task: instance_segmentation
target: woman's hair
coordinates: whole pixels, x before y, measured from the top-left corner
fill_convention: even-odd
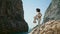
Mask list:
[[[35,9],[37,10],[35,11],[40,12],[40,9],[38,8]]]

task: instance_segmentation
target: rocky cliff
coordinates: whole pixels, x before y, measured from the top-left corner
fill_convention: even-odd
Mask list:
[[[60,0],[52,0],[52,1],[46,11],[45,14],[43,22],[44,23],[50,20],[60,20]]]
[[[0,0],[0,33],[3,32],[3,33],[6,32],[4,33],[9,32],[27,32],[28,30],[28,26],[24,19],[24,13],[23,9],[22,0]]]

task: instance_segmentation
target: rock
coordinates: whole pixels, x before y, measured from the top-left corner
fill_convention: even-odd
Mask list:
[[[57,21],[54,21],[53,23],[51,22],[52,24],[49,24],[49,26],[45,24],[46,25],[42,31],[41,34],[45,33],[45,34],[50,34],[51,32],[52,34],[56,34],[59,33],[60,34],[59,32],[60,32],[60,21],[57,20]],[[57,24],[55,22],[57,22]],[[51,26],[50,28],[49,26]],[[50,22],[50,21],[49,21]],[[55,23],[55,24],[54,23]],[[51,25],[52,25],[52,26]],[[46,26],[47,26],[47,27]]]
[[[60,20],[60,0],[52,0],[52,1],[46,11],[44,16],[43,23],[45,23],[49,21],[50,20]]]
[[[37,29],[36,27],[30,34],[34,33],[35,34],[35,33],[44,34],[60,34],[60,20],[55,20],[57,21],[51,20],[53,21],[48,21],[49,24],[48,25],[47,22],[42,26],[41,24],[40,28],[40,32],[39,32],[35,29]],[[45,26],[44,27],[44,28],[41,27]],[[49,23],[49,22],[50,22],[51,23]],[[35,32],[35,30],[36,30],[36,31]]]
[[[23,9],[22,0],[0,0],[0,33],[3,32],[1,33],[14,32],[28,32],[28,26],[24,19],[24,13]]]

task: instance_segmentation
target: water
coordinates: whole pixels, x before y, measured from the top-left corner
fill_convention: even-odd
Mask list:
[[[20,34],[28,34],[28,32],[23,32],[21,33],[17,33]]]
[[[28,32],[16,32],[14,33],[9,33],[12,34],[28,34]]]

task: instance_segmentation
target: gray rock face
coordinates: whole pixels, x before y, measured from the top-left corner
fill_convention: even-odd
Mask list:
[[[28,26],[24,19],[24,13],[23,9],[22,0],[0,0],[0,32],[27,32],[28,30]]]
[[[45,14],[43,22],[44,23],[50,20],[60,20],[60,0],[52,0],[52,1],[46,11]]]

